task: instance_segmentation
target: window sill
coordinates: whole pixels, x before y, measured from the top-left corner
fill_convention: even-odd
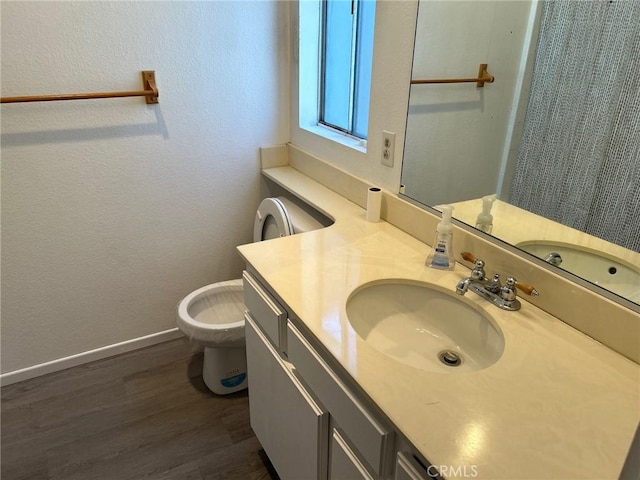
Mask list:
[[[299,127],[313,134],[324,138],[360,152],[365,154],[367,150],[367,140],[358,139],[333,129],[320,125],[313,125],[311,126]]]

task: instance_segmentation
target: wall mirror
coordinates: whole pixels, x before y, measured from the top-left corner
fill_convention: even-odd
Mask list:
[[[540,259],[538,263],[582,278],[595,290],[634,309],[640,304],[640,93],[640,3],[622,0],[585,2],[567,0],[497,1],[419,1],[400,194],[415,202],[435,208],[442,204],[454,205],[454,218]],[[417,79],[473,77],[483,62],[496,81],[481,88],[472,83],[421,84]]]

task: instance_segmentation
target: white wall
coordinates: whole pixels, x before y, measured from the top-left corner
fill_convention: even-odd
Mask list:
[[[161,103],[148,107],[142,98],[2,105],[2,372],[9,372],[175,327],[175,304],[189,292],[202,285],[239,276],[243,265],[234,246],[251,241],[253,214],[259,200],[259,146],[285,143],[289,135],[289,5],[279,1],[233,2],[2,2],[2,96],[140,89],[140,70],[156,70]]]

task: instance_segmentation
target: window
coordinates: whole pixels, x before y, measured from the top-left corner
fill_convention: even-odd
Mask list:
[[[375,0],[300,0],[299,48],[299,69],[300,127],[331,138],[335,140],[337,135],[318,131],[318,126],[337,131],[344,137],[363,140],[367,138],[375,13]],[[361,141],[360,145],[367,144]]]
[[[367,133],[373,42],[373,36],[375,9],[375,2],[370,0],[323,0],[323,21],[320,108],[320,123],[333,127],[360,138],[367,139]]]

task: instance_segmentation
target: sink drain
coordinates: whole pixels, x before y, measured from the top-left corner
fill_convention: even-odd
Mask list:
[[[444,364],[448,366],[455,367],[461,365],[462,362],[462,358],[457,352],[449,350],[443,350],[438,355],[439,360]]]

